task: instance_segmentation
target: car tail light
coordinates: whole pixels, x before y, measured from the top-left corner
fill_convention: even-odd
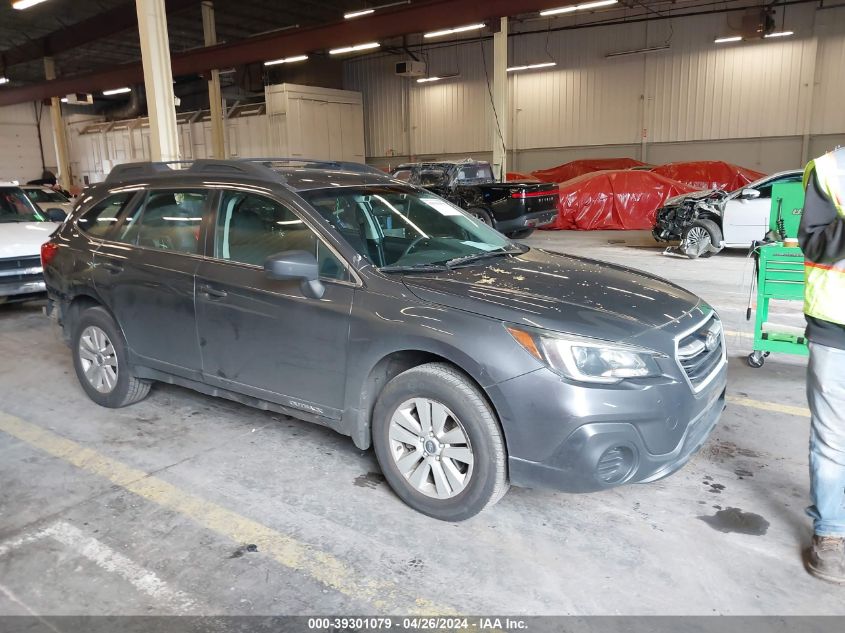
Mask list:
[[[58,245],[52,242],[47,242],[42,245],[40,251],[42,267],[45,267],[49,265],[55,257],[59,249]]]
[[[531,198],[551,196],[555,193],[553,190],[549,190],[545,191],[537,191],[531,192],[519,191],[515,191],[511,193],[511,198],[518,199]]]

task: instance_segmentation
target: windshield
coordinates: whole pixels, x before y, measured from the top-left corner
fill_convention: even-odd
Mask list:
[[[378,267],[422,267],[428,265],[443,265],[459,258],[500,251],[508,252],[519,248],[501,234],[465,213],[461,209],[442,199],[429,193],[408,187],[385,185],[308,191],[301,194],[349,243],[361,255]]]
[[[0,223],[17,222],[38,222],[47,221],[20,188],[14,187],[4,187],[0,189]]]
[[[68,199],[58,192],[40,189],[26,189],[25,192],[28,197],[33,201],[37,203],[47,203],[51,202],[56,203],[67,203]]]

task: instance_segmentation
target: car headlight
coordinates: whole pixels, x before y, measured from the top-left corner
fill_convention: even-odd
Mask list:
[[[629,378],[639,378],[654,377],[663,375],[655,359],[666,355],[660,353],[630,345],[594,339],[548,333],[541,333],[513,327],[507,327],[508,331],[523,348],[554,371],[574,381],[604,384],[614,384]]]

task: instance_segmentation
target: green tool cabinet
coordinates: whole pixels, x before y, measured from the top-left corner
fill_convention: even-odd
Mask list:
[[[800,301],[804,300],[804,258],[801,249],[796,247],[786,247],[779,243],[774,243],[758,247],[757,305],[756,309],[753,352],[749,355],[747,361],[750,366],[757,368],[763,365],[765,357],[772,352],[807,355],[808,349],[803,333],[778,331],[777,326],[768,325],[769,304],[772,299]]]

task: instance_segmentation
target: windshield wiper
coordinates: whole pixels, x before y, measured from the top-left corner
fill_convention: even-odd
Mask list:
[[[414,265],[391,265],[382,267],[377,270],[387,273],[402,272],[439,272],[449,269],[445,264],[416,264]]]
[[[503,247],[493,250],[464,256],[451,259],[445,262],[445,266],[450,270],[455,267],[481,260],[494,258],[509,255],[516,255],[525,253],[527,249],[519,248],[509,248]]]

